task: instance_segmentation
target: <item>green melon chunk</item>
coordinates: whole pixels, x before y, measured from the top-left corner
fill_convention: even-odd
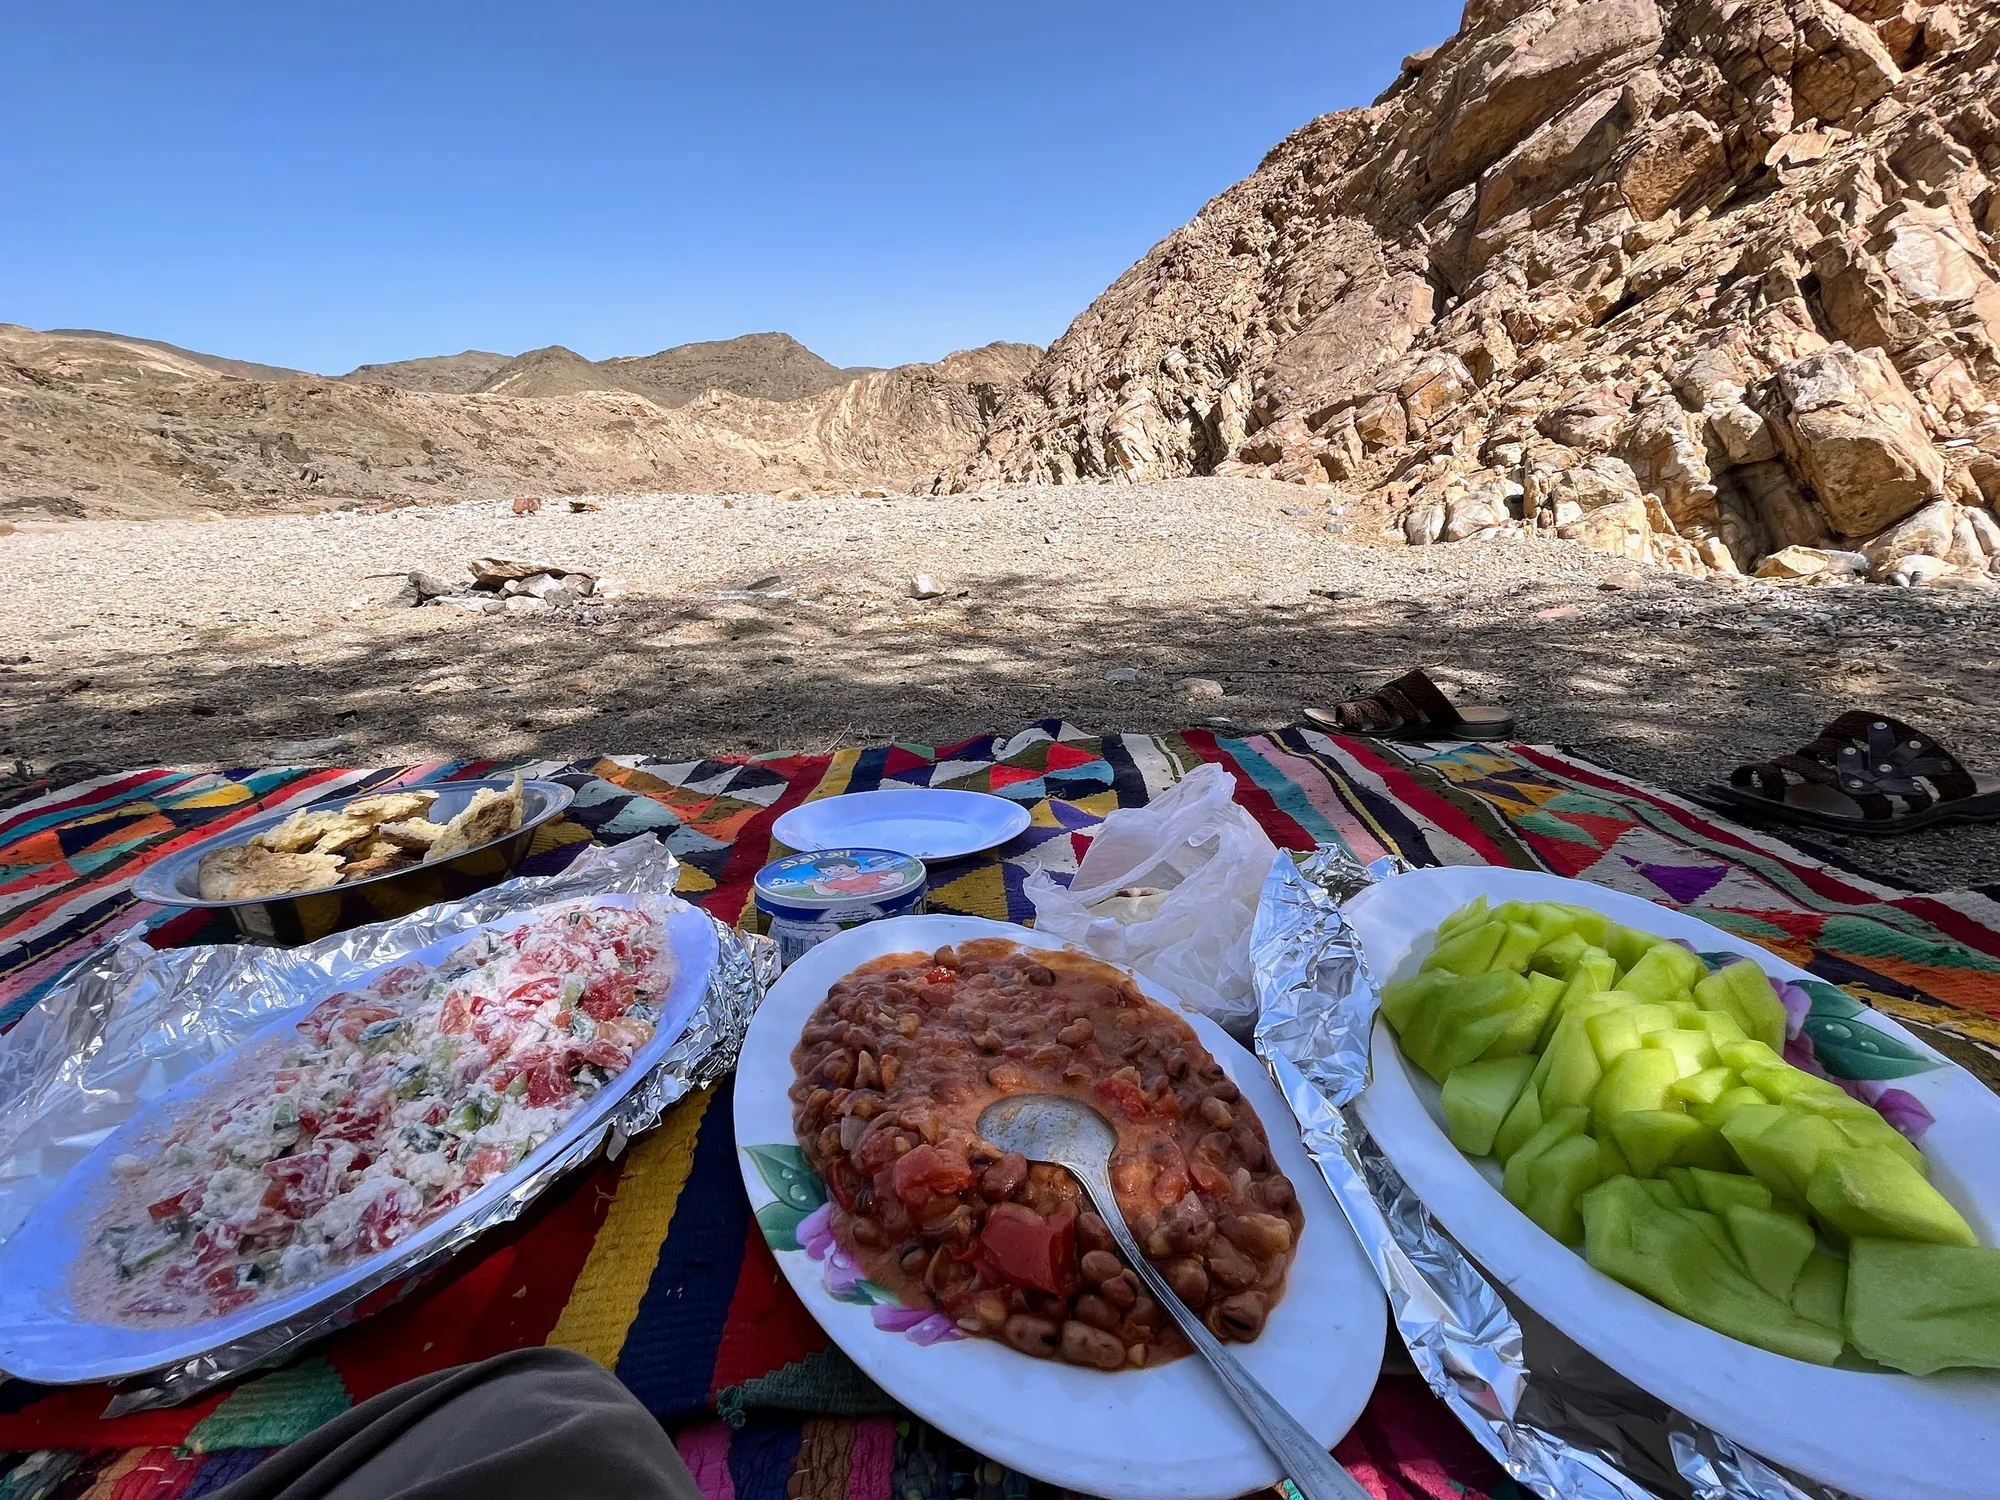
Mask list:
[[[1540,930],[1532,925],[1520,922],[1505,923],[1503,935],[1488,966],[1490,970],[1520,973],[1526,970],[1542,940]]]
[[[1752,1039],[1739,1043],[1719,1044],[1717,1050],[1719,1059],[1723,1064],[1736,1068],[1739,1072],[1756,1067],[1783,1064],[1782,1057],[1761,1041]]]
[[[1665,1109],[1667,1088],[1680,1076],[1672,1054],[1637,1047],[1617,1057],[1607,1069],[1591,1097],[1592,1120],[1599,1136],[1611,1135],[1611,1122],[1619,1115],[1634,1110],[1658,1111]]]
[[[1744,1069],[1741,1074],[1743,1083],[1756,1088],[1774,1103],[1782,1104],[1817,1097],[1838,1108],[1856,1102],[1835,1084],[1787,1063],[1781,1062]]]
[[[1674,1212],[1698,1229],[1731,1268],[1741,1275],[1749,1275],[1723,1218],[1705,1210],[1676,1206]]]
[[[1584,1228],[1576,1205],[1581,1194],[1600,1180],[1601,1170],[1596,1142],[1586,1135],[1576,1135],[1553,1144],[1535,1158],[1528,1169],[1525,1198],[1517,1206],[1550,1235],[1565,1244],[1581,1244]]]
[[[1490,919],[1488,898],[1483,894],[1459,908],[1438,925],[1438,937],[1440,941],[1445,937],[1461,930],[1480,925]]]
[[[1584,1019],[1584,1026],[1602,1065],[1608,1069],[1617,1057],[1639,1046],[1652,1034],[1673,1028],[1673,1016],[1665,1006],[1643,1002],[1615,1007]]]
[[[1837,1331],[1845,1331],[1845,1300],[1848,1270],[1846,1263],[1816,1249],[1802,1269],[1794,1286],[1791,1300],[1794,1311],[1810,1320]]]
[[[1538,1085],[1545,1117],[1558,1109],[1588,1105],[1603,1076],[1603,1070],[1585,1032],[1580,1025],[1559,1027],[1542,1057],[1546,1067]]]
[[[1642,1040],[1645,1046],[1674,1053],[1681,1078],[1688,1078],[1717,1065],[1714,1047],[1704,1034],[1676,1027],[1647,1034]]]
[[[1609,1120],[1609,1132],[1629,1164],[1632,1174],[1641,1178],[1655,1177],[1665,1167],[1678,1161],[1685,1152],[1713,1133],[1709,1127],[1684,1113],[1659,1109],[1633,1109],[1613,1115]]]
[[[1511,1012],[1528,999],[1529,983],[1517,973],[1490,973],[1457,978],[1449,989],[1419,1012],[1401,1036],[1404,1054],[1441,1083],[1453,1067],[1476,1059],[1508,1029]]]
[[[1822,1117],[1775,1106],[1763,1106],[1775,1112],[1774,1119],[1749,1106],[1735,1112],[1721,1128],[1723,1136],[1743,1164],[1769,1187],[1778,1199],[1796,1203],[1805,1201],[1807,1187],[1823,1154],[1846,1146],[1844,1138]]]
[[[1532,1086],[1526,1086],[1522,1091],[1494,1137],[1493,1152],[1504,1163],[1510,1160],[1516,1151],[1541,1128],[1544,1121],[1538,1091]]]
[[[1399,1036],[1406,1031],[1419,1014],[1442,998],[1457,981],[1457,977],[1446,969],[1421,972],[1386,984],[1381,990],[1379,1010],[1382,1017]]]
[[[1669,1087],[1669,1098],[1678,1101],[1691,1108],[1713,1104],[1726,1092],[1737,1085],[1737,1076],[1733,1070],[1723,1066],[1712,1066],[1682,1077]]]
[[[1640,1178],[1643,1187],[1654,1202],[1662,1206],[1678,1209],[1690,1206],[1683,1201],[1678,1190],[1673,1183],[1662,1178]]]
[[[1848,1335],[1859,1352],[1881,1363],[1919,1376],[1957,1367],[2000,1369],[2000,1249],[1910,1243],[1863,1236],[1850,1244],[1845,1310]]]
[[[1621,1176],[1635,1176],[1628,1161],[1614,1139],[1607,1135],[1598,1140],[1598,1154],[1600,1166],[1600,1175],[1604,1177]]]
[[[1491,1153],[1496,1135],[1524,1089],[1536,1060],[1529,1056],[1512,1056],[1471,1062],[1454,1068],[1443,1084],[1442,1101],[1453,1145],[1470,1156],[1483,1156]]]
[[[1618,963],[1621,973],[1629,971],[1661,940],[1652,935],[1623,925],[1614,923],[1608,927],[1605,937],[1601,944]]]
[[[1733,1014],[1699,1009],[1690,1019],[1690,1024],[1704,1032],[1719,1051],[1726,1044],[1743,1042],[1749,1040],[1741,1024]]]
[[[1626,970],[1619,982],[1621,988],[1659,1002],[1677,999],[1707,977],[1707,967],[1698,956],[1672,942],[1657,940],[1650,949]]]
[[[1659,1178],[1673,1185],[1683,1206],[1698,1208],[1709,1207],[1701,1199],[1694,1183],[1693,1169],[1677,1165],[1664,1168]]]
[[[1878,1148],[1838,1147],[1823,1151],[1809,1180],[1805,1196],[1814,1213],[1827,1225],[1853,1237],[1900,1239],[1968,1247],[1977,1246],[1977,1236],[1955,1207],[1900,1157]]]
[[[1694,997],[1706,1008],[1735,1016],[1749,1038],[1763,1042],[1775,1052],[1783,1050],[1787,1023],[1783,1003],[1767,976],[1755,962],[1743,960],[1730,964],[1694,984]]]
[[[1741,1108],[1748,1107],[1759,1109],[1773,1108],[1758,1090],[1739,1084],[1726,1089],[1711,1104],[1702,1106],[1698,1112],[1700,1118],[1719,1129]]]
[[[1736,1249],[1752,1278],[1764,1289],[1789,1304],[1797,1278],[1815,1248],[1816,1238],[1811,1225],[1803,1216],[1745,1204],[1730,1205],[1722,1215]]]
[[[1519,1207],[1526,1199],[1529,1188],[1529,1169],[1540,1155],[1558,1143],[1582,1135],[1588,1122],[1588,1111],[1580,1107],[1572,1107],[1550,1113],[1539,1128],[1507,1158],[1503,1175],[1503,1196]]]
[[[1501,1058],[1531,1053],[1563,991],[1562,981],[1544,974],[1531,972],[1524,976],[1527,988],[1526,996],[1510,1013],[1508,1025],[1486,1050],[1484,1057]]]
[[[1486,973],[1506,934],[1505,924],[1488,921],[1475,926],[1469,926],[1441,939],[1421,966],[1424,971],[1442,970],[1463,975]]]
[[[1579,960],[1592,948],[1581,935],[1572,930],[1557,938],[1545,940],[1530,963],[1532,969],[1567,981],[1573,973]]]
[[[1884,1148],[1903,1158],[1913,1169],[1928,1178],[1928,1165],[1918,1147],[1898,1132],[1871,1108],[1862,1113],[1844,1111],[1830,1116],[1837,1130],[1854,1146]],[[1804,1107],[1812,1109],[1815,1101],[1807,1101]]]
[[[1699,1168],[1691,1169],[1691,1178],[1701,1206],[1719,1215],[1724,1215],[1731,1206],[1743,1205],[1768,1209],[1774,1204],[1771,1190],[1754,1177]]]
[[[1611,1178],[1584,1195],[1578,1205],[1585,1228],[1585,1257],[1593,1267],[1681,1314],[1719,1332],[1776,1352],[1820,1364],[1832,1364],[1841,1350],[1840,1334],[1798,1315],[1751,1279],[1732,1249],[1713,1237],[1713,1216],[1662,1207],[1632,1178]]]
[[[1576,923],[1576,931],[1597,948],[1603,948],[1612,923],[1604,914],[1592,908],[1572,903],[1560,903],[1563,909],[1573,917]]]

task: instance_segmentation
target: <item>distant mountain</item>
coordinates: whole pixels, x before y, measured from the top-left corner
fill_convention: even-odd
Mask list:
[[[211,355],[189,350],[163,341],[88,329],[59,328],[45,331],[48,337],[101,340],[128,345],[138,345],[179,357],[215,373],[236,378],[258,380],[277,380],[308,374],[304,371]]]
[[[483,351],[363,366],[339,378],[350,383],[457,394],[485,393],[524,398],[548,398],[597,391],[631,391],[667,409],[684,405],[711,389],[781,402],[816,395],[874,371],[875,367],[836,368],[785,333],[758,333],[727,340],[685,344],[652,354],[592,361],[561,345],[552,345],[510,357]]]
[[[18,439],[0,451],[0,518],[29,515],[140,517],[475,498],[636,490],[773,492],[793,485],[928,491],[938,473],[969,458],[989,417],[1041,353],[1032,345],[997,344],[887,371],[841,372],[784,335],[761,335],[596,363],[558,346],[511,358],[480,351],[370,367],[338,379],[279,370],[275,379],[244,379],[235,370],[265,368],[101,333],[47,333],[0,323],[0,396]]]
[[[405,390],[465,394],[483,389],[488,381],[514,361],[509,356],[482,350],[467,350],[462,353],[364,365],[338,378],[351,383],[385,386]]]

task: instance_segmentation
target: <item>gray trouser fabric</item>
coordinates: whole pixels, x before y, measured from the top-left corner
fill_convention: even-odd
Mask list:
[[[658,1421],[606,1370],[582,1355],[559,1349],[532,1347],[418,1378],[372,1398],[266,1460],[251,1472],[212,1494],[209,1500],[702,1500],[701,1493]]]

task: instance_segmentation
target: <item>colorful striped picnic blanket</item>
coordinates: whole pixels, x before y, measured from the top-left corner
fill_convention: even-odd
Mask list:
[[[1015,798],[1031,810],[1030,830],[1002,849],[934,868],[930,909],[1024,921],[1023,879],[1035,868],[1070,873],[1106,813],[1144,803],[1196,763],[1216,762],[1235,776],[1239,799],[1283,847],[1337,839],[1364,860],[1395,852],[1412,864],[1489,863],[1580,877],[1680,907],[1759,942],[1928,1032],[1992,1082],[2000,1027],[2000,890],[1902,893],[1570,756],[1531,746],[1385,746],[1298,728],[1250,737],[1095,735],[1052,721],[944,747],[894,745],[819,754],[670,762],[638,756],[520,767],[579,789],[567,817],[539,833],[526,872],[556,870],[585,843],[655,833],[686,863],[682,892],[728,922],[750,919],[750,876],[772,855],[775,817],[806,799],[894,785],[963,787]],[[828,1341],[788,1290],[748,1211],[724,1092],[691,1097],[621,1159],[581,1173],[406,1300],[329,1339],[289,1366],[178,1409],[105,1419],[106,1388],[0,1387],[0,1499],[192,1500],[359,1399],[422,1372],[532,1343],[557,1343],[597,1357],[668,1423],[711,1500],[933,1500],[1025,1496],[1034,1486],[896,1410]],[[10,1025],[87,949],[138,929],[160,944],[227,939],[202,918],[134,904],[125,888],[142,863],[258,812],[380,786],[485,776],[514,766],[475,760],[384,770],[143,771],[80,782],[0,810],[0,1021]],[[1383,1496],[1511,1496],[1517,1492],[1395,1358],[1339,1456]]]

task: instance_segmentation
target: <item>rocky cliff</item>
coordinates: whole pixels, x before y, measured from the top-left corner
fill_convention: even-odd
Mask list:
[[[950,481],[1147,479],[1193,473],[1259,475],[1376,494],[1411,544],[1551,533],[1682,569],[1936,581],[1983,572],[2000,554],[2000,323],[2000,5],[1978,0],[1471,0],[1458,35],[1410,59],[1374,106],[1315,119],[1127,272],[1086,311],[1002,405],[979,451]]]
[[[279,379],[247,379],[219,373],[207,356],[113,335],[51,334],[0,324],[0,513],[129,516],[532,494],[633,490],[769,492],[799,486],[928,488],[935,473],[970,453],[1004,394],[1041,353],[1035,346],[996,344],[937,362],[868,373],[794,400],[772,400],[717,390],[667,406],[634,391],[593,389],[546,397],[427,390],[298,374]],[[424,380],[462,378],[467,355],[440,362],[460,369],[417,373]]]

